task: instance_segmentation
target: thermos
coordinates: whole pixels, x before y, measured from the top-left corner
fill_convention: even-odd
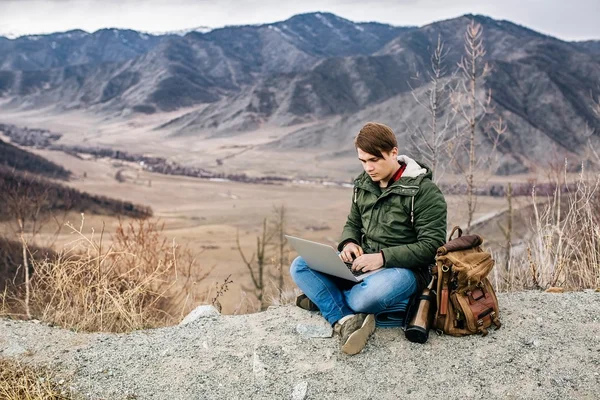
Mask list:
[[[423,291],[417,299],[418,302],[417,309],[413,316],[405,328],[405,335],[408,340],[412,342],[425,343],[428,339],[429,330],[432,325],[436,306],[436,298],[433,289],[435,278],[432,278],[431,282]]]

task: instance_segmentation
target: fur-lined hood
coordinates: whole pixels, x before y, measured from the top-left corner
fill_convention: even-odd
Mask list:
[[[399,194],[410,195],[415,195],[423,179],[427,178],[432,181],[432,172],[426,165],[411,158],[405,155],[397,156],[398,161],[406,164],[406,168],[398,181],[394,182],[390,185],[390,189],[396,187],[401,188]],[[379,190],[378,186],[364,170],[355,180],[354,183],[355,187],[371,191],[378,192]]]

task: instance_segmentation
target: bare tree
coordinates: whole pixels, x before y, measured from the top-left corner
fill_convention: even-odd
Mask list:
[[[256,250],[251,257],[247,257],[242,248],[239,238],[239,231],[236,236],[236,240],[237,248],[244,263],[249,271],[253,287],[244,289],[255,293],[262,310],[266,307],[270,298],[267,294],[274,290],[280,302],[284,293],[285,279],[285,267],[289,261],[287,241],[285,237],[286,223],[286,207],[282,205],[280,206],[275,206],[273,210],[274,216],[272,220],[265,218],[263,219],[262,230],[256,239]]]
[[[505,244],[504,248],[505,252],[505,262],[504,271],[507,277],[508,275],[509,277],[510,263],[512,252],[512,244],[513,222],[513,201],[512,185],[509,181],[506,196],[508,205],[506,226],[504,226],[498,222],[498,225],[503,234],[505,238]]]
[[[284,205],[276,206],[274,208],[275,219],[273,223],[272,228],[276,249],[276,267],[277,291],[280,301],[284,290],[284,266],[288,264],[287,239],[285,238],[286,222],[286,210]]]
[[[447,151],[448,143],[455,138],[450,129],[456,113],[452,112],[448,113],[451,91],[449,86],[452,78],[448,76],[444,61],[448,52],[439,34],[437,44],[431,55],[431,69],[429,73],[429,86],[426,92],[426,99],[422,100],[415,89],[410,90],[414,99],[429,115],[429,121],[426,132],[419,126],[414,128],[410,138],[413,146],[427,164],[431,166],[436,183],[440,179],[443,173],[439,168],[442,156]]]
[[[586,125],[586,130],[585,135],[587,138],[587,151],[592,154],[587,158],[600,167],[600,154],[597,149],[598,149],[598,144],[600,141],[593,135],[598,132],[594,129],[589,127],[589,125]],[[600,118],[600,98],[596,97],[592,94],[592,109],[597,117]]]
[[[452,103],[455,110],[465,124],[461,145],[467,154],[468,166],[464,167],[460,161],[460,157],[455,157],[456,164],[466,180],[467,202],[467,223],[466,232],[470,231],[472,225],[477,204],[477,200],[475,188],[475,173],[478,162],[476,134],[481,128],[481,124],[489,110],[491,99],[491,91],[488,92],[484,100],[480,99],[479,93],[482,82],[490,72],[490,67],[484,60],[486,52],[482,35],[484,30],[480,24],[471,21],[464,36],[464,45],[465,53],[458,65],[462,78],[458,89],[453,95]],[[496,127],[500,132],[504,129],[502,125]]]
[[[244,263],[249,271],[254,289],[259,302],[261,311],[266,307],[265,296],[265,271],[267,260],[266,251],[271,242],[273,235],[268,228],[267,223],[267,218],[264,218],[261,234],[256,239],[256,250],[249,259],[241,248],[241,245],[239,239],[239,231],[236,235],[236,242],[237,248]]]
[[[15,225],[13,229],[22,248],[22,256],[25,291],[25,301],[24,301],[26,317],[31,320],[31,314],[29,305],[30,299],[30,284],[31,272],[29,262],[30,256],[28,253],[29,244],[39,233],[43,224],[42,217],[42,210],[46,202],[48,190],[48,186],[36,181],[35,178],[31,178],[26,175],[13,171],[12,176],[8,175],[5,178],[4,187],[0,195],[0,202],[4,204],[12,218]]]

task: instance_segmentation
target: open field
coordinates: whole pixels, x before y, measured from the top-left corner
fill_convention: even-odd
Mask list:
[[[140,116],[104,117],[79,111],[68,111],[58,115],[48,110],[22,111],[14,112],[4,109],[0,112],[0,122],[23,127],[46,129],[63,136],[57,143],[69,146],[95,146],[111,148],[149,156],[164,157],[172,161],[185,165],[202,167],[218,173],[238,173],[243,172],[250,176],[273,175],[304,178],[327,177],[342,180],[348,180],[360,170],[360,165],[343,160],[321,160],[317,155],[298,150],[286,152],[257,150],[257,146],[279,138],[306,125],[295,125],[291,127],[266,126],[259,130],[239,134],[233,137],[208,137],[205,133],[200,131],[192,135],[180,136],[173,136],[174,132],[168,129],[155,129],[163,124],[194,109],[186,108],[174,112]]]
[[[58,115],[53,111],[42,109],[30,111],[13,111],[6,109],[0,109],[0,122],[17,126],[49,130],[62,136],[57,145],[110,148],[148,156],[162,157],[182,165],[202,168],[215,173],[244,173],[251,177],[262,176],[280,176],[309,180],[328,179],[348,182],[362,170],[354,154],[338,154],[333,158],[329,155],[339,150],[330,148],[309,150],[299,149],[284,151],[280,149],[266,150],[257,148],[262,144],[281,138],[287,134],[310,124],[296,125],[289,127],[264,126],[257,130],[224,137],[213,137],[201,131],[185,136],[173,136],[174,132],[168,129],[156,129],[166,122],[196,109],[197,107],[150,115],[104,116],[76,110],[63,112]],[[506,182],[508,178],[513,182],[527,182],[533,179],[546,180],[546,170],[540,170],[536,176],[530,173],[509,176],[487,176],[489,183]],[[442,178],[446,181],[462,181],[461,177],[447,173]],[[405,133],[403,127],[393,127],[399,137]],[[557,158],[559,169],[562,161]]]

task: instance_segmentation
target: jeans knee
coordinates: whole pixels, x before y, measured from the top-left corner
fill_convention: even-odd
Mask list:
[[[367,312],[371,313],[388,308],[408,299],[416,291],[416,280],[414,274],[409,270],[391,268],[368,277],[352,289],[346,299],[348,306],[356,312]]]
[[[308,266],[301,256],[299,256],[295,258],[291,264],[290,269],[290,274],[293,278],[298,272],[308,269]]]
[[[370,312],[378,299],[367,296],[362,296],[351,296],[346,299],[348,306],[354,311],[359,313],[364,312]]]

